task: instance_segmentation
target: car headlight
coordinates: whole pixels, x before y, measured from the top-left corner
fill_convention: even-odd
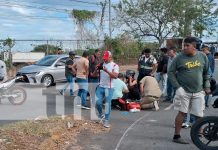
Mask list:
[[[41,73],[39,72],[35,72],[27,74],[27,76],[31,77],[35,77],[37,75]]]

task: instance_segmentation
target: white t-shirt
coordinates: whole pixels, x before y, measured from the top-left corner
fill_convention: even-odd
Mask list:
[[[101,70],[100,71],[100,85],[98,86],[105,88],[113,88],[114,86],[113,82],[114,78],[113,80],[105,71]],[[104,67],[110,72],[120,73],[119,72],[119,67],[116,63],[112,62],[105,64],[104,62],[103,67]]]

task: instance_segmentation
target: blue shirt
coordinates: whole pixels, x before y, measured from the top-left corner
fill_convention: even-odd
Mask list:
[[[113,80],[114,90],[112,99],[116,99],[124,97],[123,96],[123,90],[127,90],[128,89],[127,86],[122,80],[118,79],[115,79]]]

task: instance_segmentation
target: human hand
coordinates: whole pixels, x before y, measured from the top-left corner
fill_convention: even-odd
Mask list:
[[[211,92],[210,88],[205,88],[204,90],[206,95],[210,94]]]
[[[176,90],[176,94],[180,95],[184,95],[185,90],[181,87],[180,87]]]
[[[106,71],[104,72],[108,73],[108,70],[104,67],[103,66],[103,71]]]

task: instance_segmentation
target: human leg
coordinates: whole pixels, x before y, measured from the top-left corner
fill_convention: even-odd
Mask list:
[[[104,88],[100,87],[97,87],[96,92],[96,98],[95,96],[96,102],[96,108],[98,112],[98,118],[102,118],[103,115],[102,110],[103,100],[105,93]]]

